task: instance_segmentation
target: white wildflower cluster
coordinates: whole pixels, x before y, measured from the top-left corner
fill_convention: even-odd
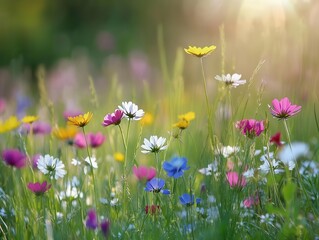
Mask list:
[[[91,166],[93,169],[97,169],[98,168],[97,161],[95,156],[91,156],[93,157],[86,157],[83,162],[84,162],[84,165],[83,170],[85,175],[87,175],[91,170]],[[72,159],[71,164],[75,166],[78,166],[82,165],[82,162],[76,159]]]
[[[203,168],[198,170],[201,174],[208,176],[213,174],[214,173],[216,174],[218,170],[218,162],[215,160],[213,163],[209,164],[208,164],[207,168]]]
[[[227,158],[240,151],[240,147],[234,146],[221,146],[223,147],[219,147],[215,152],[215,154],[219,154],[223,155],[224,158]]]
[[[65,190],[60,192],[57,197],[58,197],[59,200],[62,201],[63,206],[66,207],[66,202],[71,201],[72,205],[75,206],[77,205],[77,199],[79,198],[83,198],[83,192],[80,191],[79,187],[80,183],[76,176],[74,176],[71,181],[67,181],[66,185],[65,186]]]

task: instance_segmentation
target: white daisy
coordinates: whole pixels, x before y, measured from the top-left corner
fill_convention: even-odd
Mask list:
[[[143,153],[157,153],[160,151],[167,149],[167,145],[165,145],[166,139],[167,138],[155,136],[151,136],[149,140],[145,138],[144,139],[144,143],[141,147],[145,150],[140,151]]]
[[[56,178],[54,179],[63,178],[66,173],[65,166],[58,158],[54,158],[54,157],[47,154],[44,156],[40,156],[37,163],[37,166],[40,171],[46,175],[46,174],[50,175],[50,177],[51,179]]]
[[[233,154],[239,152],[240,150],[240,148],[235,146],[224,146],[219,149],[218,148],[216,152],[217,154],[221,154],[225,157],[223,158],[227,158]]]
[[[123,111],[126,118],[134,120],[140,120],[144,115],[144,111],[142,109],[138,109],[138,105],[135,104],[130,101],[128,102],[122,102],[122,106],[118,106],[119,109]]]
[[[226,75],[222,74],[221,76],[217,75],[215,77],[216,80],[223,82],[228,86],[232,86],[236,88],[237,86],[242,85],[246,83],[246,80],[240,80],[241,76],[241,74],[238,74],[236,73],[232,75],[228,74]]]

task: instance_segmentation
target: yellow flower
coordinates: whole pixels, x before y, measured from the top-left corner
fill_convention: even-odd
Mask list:
[[[173,124],[173,127],[177,127],[183,130],[187,128],[189,125],[191,120],[195,119],[195,113],[193,112],[188,112],[188,113],[181,115],[178,116],[179,120],[180,119],[177,123]]]
[[[27,123],[31,124],[39,119],[39,117],[37,116],[32,116],[28,115],[30,116],[26,116],[21,119],[21,120],[23,123]]]
[[[65,128],[58,128],[57,126],[57,128],[53,130],[53,133],[58,139],[63,140],[68,140],[73,139],[77,132],[77,128],[73,126],[69,126]]]
[[[77,126],[79,127],[83,127],[87,125],[90,121],[93,115],[93,113],[89,112],[87,112],[87,113],[83,115],[79,115],[74,117],[68,117],[68,124],[71,125]]]
[[[144,125],[151,125],[153,123],[154,119],[153,115],[150,113],[145,113],[145,114],[141,120],[140,121],[141,124]]]
[[[0,133],[2,133],[10,131],[15,129],[20,126],[21,122],[18,120],[16,116],[12,116],[10,117],[4,122],[0,121]]]
[[[115,152],[113,156],[116,161],[123,162],[124,160],[124,155],[120,152]]]
[[[201,57],[200,58],[205,56],[209,54],[216,49],[216,46],[212,45],[207,47],[201,48],[202,47],[189,46],[188,49],[184,49],[186,53],[193,55],[197,57]]]

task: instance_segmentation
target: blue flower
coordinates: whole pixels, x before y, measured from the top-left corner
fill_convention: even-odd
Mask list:
[[[162,179],[158,178],[154,178],[152,179],[146,183],[145,191],[157,193],[161,192],[162,193],[168,195],[166,194],[170,194],[170,191],[166,189],[163,189],[164,185],[165,185],[165,181]]]
[[[194,196],[193,194],[191,195],[187,193],[184,193],[183,195],[179,197],[180,201],[181,204],[187,206],[192,206],[194,203]],[[199,204],[201,201],[201,199],[199,198],[196,199],[196,204]]]
[[[183,175],[184,171],[189,169],[189,166],[187,166],[187,159],[183,157],[173,157],[170,162],[164,162],[163,164],[163,168],[167,173],[169,177],[179,178],[180,177]]]

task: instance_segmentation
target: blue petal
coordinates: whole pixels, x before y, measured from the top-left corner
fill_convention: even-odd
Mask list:
[[[171,194],[170,193],[170,190],[166,189],[161,190],[161,193],[167,195]]]

